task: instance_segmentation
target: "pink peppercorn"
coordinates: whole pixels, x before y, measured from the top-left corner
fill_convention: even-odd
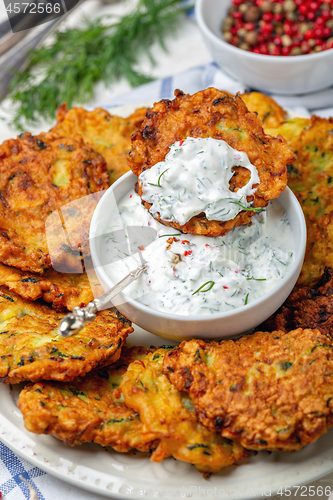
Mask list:
[[[240,0],[232,0],[232,6],[229,10],[228,15],[223,24],[222,31],[225,36],[225,40],[235,46],[258,54],[291,56],[311,53],[333,48],[333,0],[248,0],[244,2]]]

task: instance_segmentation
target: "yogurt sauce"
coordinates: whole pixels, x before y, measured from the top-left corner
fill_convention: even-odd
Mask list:
[[[154,227],[158,233],[156,239],[141,252],[148,265],[148,271],[124,290],[126,295],[156,310],[181,315],[209,315],[231,310],[248,304],[267,293],[285,276],[294,259],[295,243],[289,222],[279,202],[276,200],[263,211],[252,216],[252,225],[236,228],[222,237],[213,238],[196,235],[185,235],[156,221],[142,205],[139,197],[134,191],[125,195],[118,205],[119,213],[123,226]],[[118,252],[119,261],[115,262],[115,243],[111,233],[118,230],[122,227],[116,222],[109,224],[110,235],[105,235],[102,247],[102,260],[105,264],[112,259],[113,263],[104,265],[104,269],[114,283],[120,281],[123,277],[140,264],[138,254],[126,257],[123,250]]]
[[[228,221],[232,219],[245,208],[251,207],[246,198],[253,195],[256,189],[254,185],[259,184],[260,180],[255,166],[251,164],[246,153],[238,151],[232,148],[224,141],[211,138],[188,138],[183,141],[177,142],[173,145],[163,161],[142,172],[139,177],[142,187],[142,199],[152,205],[149,210],[154,217],[159,213],[163,221],[175,221],[183,225],[194,216],[204,212],[208,220]],[[241,166],[249,170],[251,175],[249,182],[235,193],[229,190],[229,182],[234,173],[231,169],[236,166]]]

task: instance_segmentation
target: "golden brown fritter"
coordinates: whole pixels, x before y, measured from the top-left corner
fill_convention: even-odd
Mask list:
[[[59,264],[69,269],[76,266],[77,257],[87,244],[90,218],[99,199],[88,195],[99,192],[108,187],[107,173],[104,159],[84,143],[79,136],[58,139],[51,132],[34,137],[26,133],[17,138],[6,141],[0,146],[0,262],[28,271],[41,273],[51,267],[50,247],[57,254],[55,258]],[[49,229],[49,237],[47,242],[45,231],[45,223],[50,219],[54,220]],[[66,204],[63,213],[59,216],[60,208]],[[76,208],[70,203],[78,199]],[[61,226],[64,222],[66,230]]]
[[[266,95],[259,92],[250,92],[241,95],[241,97],[244,102],[249,110],[249,111],[257,113],[258,116],[266,133],[271,133],[266,129],[275,128],[281,125],[287,119],[287,114],[285,110],[280,106],[270,97]]]
[[[297,159],[288,165],[288,184],[297,197],[302,207],[306,221],[308,234],[305,259],[297,286],[313,286],[323,273],[325,266],[333,267],[333,136],[333,119],[328,119],[312,116],[311,120],[302,118],[285,121],[279,128],[270,130],[270,133],[281,133],[287,140],[290,147],[297,155]]]
[[[47,306],[25,300],[4,287],[0,287],[0,377],[6,383],[17,383],[27,380],[34,381],[47,380],[70,381],[78,376],[82,376],[93,369],[110,364],[118,359],[127,335],[133,331],[130,322],[120,316],[107,310],[99,313],[93,323],[88,323],[80,333],[68,338],[62,338],[57,335],[57,330],[61,319],[64,315],[54,311]]]
[[[303,287],[291,293],[291,294],[278,311],[265,322],[256,329],[260,330],[266,330],[271,331],[278,330],[287,331],[292,329],[303,328],[317,329],[326,334],[333,335],[333,269],[326,267],[325,270],[318,283],[312,287]]]
[[[115,364],[102,370],[92,372],[82,378],[77,378],[70,383],[58,382],[41,382],[33,385],[29,384],[23,389],[19,396],[18,405],[23,414],[25,427],[30,431],[39,434],[49,434],[71,445],[93,442],[106,446],[111,446],[118,451],[125,452],[132,448],[136,448],[142,451],[149,451],[154,445],[148,434],[142,435],[142,425],[139,415],[132,410],[126,407],[125,403],[113,398],[113,389],[118,386],[122,376],[130,363],[147,355],[150,350],[142,347],[134,347],[129,349],[124,347],[120,358]]]
[[[333,423],[333,356],[331,338],[317,330],[299,329],[287,333],[276,331],[271,333],[261,332],[235,340],[208,343],[201,340],[194,340],[183,343],[169,352],[164,361],[164,372],[177,389],[188,393],[198,413],[200,422],[213,431],[219,431],[223,437],[235,440],[247,449],[262,450],[296,451],[320,437]]]
[[[278,125],[274,127],[268,128],[266,125],[265,131],[270,135],[276,136],[276,135],[280,134],[286,139],[289,146],[292,147],[293,141],[297,141],[299,136],[302,132],[310,127],[311,123],[311,119],[298,117],[287,119]]]
[[[22,297],[26,299],[34,301],[41,298],[46,302],[52,303],[52,308],[57,311],[72,310],[77,306],[84,307],[97,296],[101,295],[104,292],[98,282],[92,282],[92,278],[85,273],[80,274],[64,273],[60,273],[52,269],[48,270],[42,275],[36,273],[26,272],[13,267],[0,264],[0,286],[4,285]]]
[[[161,347],[155,352],[148,354],[146,358],[132,363],[122,378],[119,388],[114,394],[119,397],[123,394],[126,405],[139,413],[143,426],[143,431],[161,441],[151,457],[152,461],[159,462],[170,455],[177,459],[194,464],[202,472],[207,473],[216,472],[247,456],[246,451],[240,446],[224,439],[217,433],[211,431],[198,422],[196,412],[190,399],[186,393],[180,393],[169,381],[163,373],[163,360],[165,355],[172,347]]]
[[[240,94],[241,99],[242,99],[249,111],[253,112],[258,116],[262,123],[265,133],[272,135],[269,129],[278,127],[287,120],[287,112],[272,98],[262,93],[253,91],[251,92],[247,92],[244,94]],[[230,94],[227,92],[230,96],[235,97],[235,94]]]
[[[277,197],[285,189],[287,181],[287,172],[286,165],[293,160],[294,156],[281,136],[274,138],[265,134],[260,119],[253,113],[249,112],[240,96],[232,97],[224,92],[211,88],[187,96],[179,90],[175,92],[176,97],[173,101],[163,100],[155,104],[147,113],[147,117],[142,124],[142,130],[135,133],[132,137],[132,147],[128,161],[131,169],[138,177],[142,171],[165,159],[171,145],[188,137],[209,137],[226,141],[230,146],[247,154],[251,163],[258,169],[260,183],[253,196],[247,198],[254,208],[267,206],[269,200]],[[193,217],[184,225],[174,222],[163,221],[158,214],[157,221],[186,233],[193,233],[211,236],[222,236],[235,227],[249,223],[255,211],[242,211],[231,221],[208,221],[203,213]],[[235,191],[247,183],[250,175],[249,171],[242,167],[234,167],[235,173],[230,183],[231,190]],[[139,180],[138,193],[142,197],[142,187]],[[152,204],[143,202],[148,211]]]
[[[138,130],[146,114],[147,108],[140,108],[127,118],[123,118],[112,115],[102,108],[97,108],[92,111],[88,111],[80,107],[74,107],[69,111],[65,104],[58,108],[57,117],[57,124],[51,130],[60,136],[70,136],[76,133],[80,134],[86,143],[105,158],[109,175],[109,183],[111,184],[129,170],[127,163],[127,156],[131,147],[131,137],[132,133]]]

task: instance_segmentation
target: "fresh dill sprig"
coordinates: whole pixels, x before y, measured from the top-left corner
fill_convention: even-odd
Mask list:
[[[176,234],[167,234],[161,235],[157,238],[168,237],[172,237],[179,236],[182,234],[178,233]]]
[[[150,183],[148,182],[147,184],[157,187],[161,188],[162,187],[160,183],[161,176],[162,177],[165,173],[166,172],[171,168],[167,168],[166,170],[161,173],[158,179],[158,180],[157,184]]]
[[[242,210],[246,211],[250,211],[259,212],[263,211],[265,209],[262,207],[247,207],[242,204],[242,203],[234,201],[231,201],[231,203],[238,205],[242,208]]]
[[[212,289],[215,284],[215,282],[213,281],[208,281],[202,285],[194,292],[191,294],[193,295],[199,292],[206,292]],[[207,288],[205,289],[203,288],[207,286]]]
[[[142,56],[148,57],[153,65],[154,61],[150,48],[155,41],[165,49],[164,38],[175,31],[181,14],[189,9],[181,6],[178,0],[139,0],[137,6],[128,14],[121,17],[109,16],[92,20],[85,18],[82,28],[69,28],[57,32],[52,43],[30,52],[26,69],[22,73],[16,72],[12,80],[9,97],[17,104],[13,125],[21,129],[27,124],[37,124],[41,118],[54,119],[57,107],[66,101],[69,108],[74,102],[87,104],[93,96],[94,85],[99,81],[103,81],[108,87],[123,77],[134,87],[148,82],[153,79],[137,69],[139,61]]]
[[[266,280],[265,278],[258,278],[250,277],[246,277],[247,280],[263,281],[267,281]]]

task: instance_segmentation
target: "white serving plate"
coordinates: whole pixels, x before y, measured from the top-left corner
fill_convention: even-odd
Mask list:
[[[24,428],[22,416],[16,405],[20,387],[0,385],[0,440],[19,455],[48,473],[64,481],[81,488],[109,498],[137,500],[163,498],[189,498],[193,500],[203,499],[203,490],[208,497],[223,499],[245,500],[263,497],[263,491],[273,495],[281,488],[308,483],[326,475],[333,471],[333,429],[314,443],[297,453],[261,452],[237,465],[229,467],[207,480],[191,465],[171,458],[166,459],[160,464],[150,462],[148,455],[137,452],[124,454],[92,444],[71,447],[50,436],[32,434]],[[135,331],[129,337],[128,345],[159,345],[162,340],[158,337],[135,326]],[[213,493],[216,487],[217,496]]]
[[[18,395],[22,385],[12,387],[0,384],[0,440],[21,457],[48,473],[66,482],[83,489],[110,498],[121,500],[127,499],[134,500],[165,498],[188,498],[192,500],[198,500],[205,497],[222,499],[247,500],[272,496],[281,488],[296,486],[310,483],[333,472],[333,428],[325,435],[299,452],[289,454],[278,452],[270,453],[262,452],[245,460],[241,464],[229,467],[207,480],[191,465],[168,457],[160,464],[150,462],[148,455],[138,452],[124,454],[93,444],[71,447],[50,436],[33,434],[24,429],[23,418],[17,406]],[[162,339],[134,325],[134,332],[129,336],[127,345],[159,346]],[[142,104],[124,108],[112,108],[111,113],[127,116]],[[168,340],[167,344],[177,344]]]

